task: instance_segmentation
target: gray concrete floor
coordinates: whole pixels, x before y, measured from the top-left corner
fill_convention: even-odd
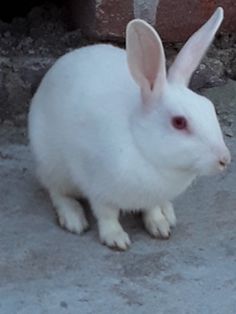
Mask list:
[[[7,126],[1,128],[0,154],[0,314],[15,314],[102,313],[149,313],[172,314],[236,314],[236,164],[234,160],[236,153],[235,128],[236,84],[232,82],[226,86],[209,90],[205,92],[218,101],[223,126],[227,135],[226,139],[234,159],[229,169],[221,175],[199,179],[175,203],[178,224],[169,241],[151,239],[143,228],[140,217],[130,215],[122,218],[123,224],[131,236],[133,242],[131,248],[126,252],[119,252],[110,250],[99,243],[96,225],[91,217],[91,230],[80,237],[69,233],[58,227],[53,209],[48,197],[36,181],[33,174],[31,157],[24,139],[23,129],[13,129]]]

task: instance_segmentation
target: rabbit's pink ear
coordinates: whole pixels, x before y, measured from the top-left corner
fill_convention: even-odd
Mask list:
[[[180,51],[171,67],[170,68],[168,74],[168,80],[171,81],[186,85],[188,85],[189,82],[193,73],[196,69],[205,53],[207,49],[210,45],[223,19],[223,9],[219,6],[209,20],[196,32],[192,35]]]
[[[144,98],[148,97],[154,93],[158,93],[162,90],[166,80],[165,57],[163,48],[162,43],[160,38],[154,29],[146,22],[140,19],[135,19],[130,22],[127,26],[126,33],[126,44],[128,63],[131,74],[133,78],[140,87],[142,91]]]

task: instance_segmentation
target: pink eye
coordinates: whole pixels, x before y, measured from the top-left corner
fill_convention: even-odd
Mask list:
[[[172,125],[175,129],[182,130],[187,129],[187,121],[185,117],[181,116],[177,116],[173,117],[171,121]]]

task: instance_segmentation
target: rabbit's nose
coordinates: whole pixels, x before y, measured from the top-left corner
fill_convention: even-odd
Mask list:
[[[220,158],[218,164],[219,162],[219,166],[220,170],[224,170],[231,161],[231,156],[229,150],[227,149],[222,157]]]

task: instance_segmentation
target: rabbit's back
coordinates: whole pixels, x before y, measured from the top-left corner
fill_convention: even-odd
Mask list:
[[[122,147],[132,147],[128,129],[129,115],[140,102],[139,90],[131,78],[126,61],[126,55],[124,50],[108,45],[95,45],[73,51],[60,58],[44,77],[32,101],[29,119],[29,131],[31,146],[37,162],[39,178],[44,185],[60,184],[63,189],[66,185],[71,191],[71,177],[70,173],[74,171],[74,164],[76,164],[83,177],[82,171],[86,172],[84,176],[89,177],[88,173],[97,173],[97,164],[100,163],[100,169],[109,169],[109,161],[115,162],[118,150]]]

